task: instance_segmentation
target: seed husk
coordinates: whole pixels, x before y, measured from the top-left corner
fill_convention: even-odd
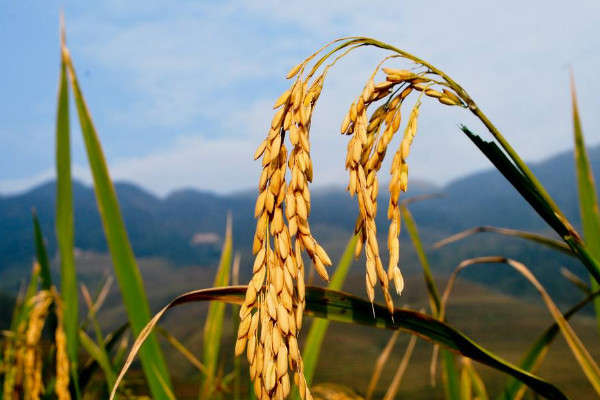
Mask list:
[[[273,109],[276,109],[286,103],[287,103],[290,98],[291,92],[292,91],[288,89],[277,99],[274,106],[273,105]]]
[[[292,68],[288,73],[286,77],[288,79],[290,79],[296,75],[300,70],[304,64],[304,62],[301,62]]]

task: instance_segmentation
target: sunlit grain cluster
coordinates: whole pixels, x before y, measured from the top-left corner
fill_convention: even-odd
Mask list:
[[[356,47],[357,42],[350,39],[318,59],[304,78],[305,67],[321,52],[316,53],[292,69],[287,76],[294,83],[276,100],[275,111],[268,134],[255,153],[255,159],[262,159],[262,170],[258,185],[259,193],[255,208],[257,223],[253,247],[255,258],[253,273],[240,314],[241,321],[235,351],[238,356],[246,350],[255,393],[259,399],[285,399],[290,393],[290,370],[293,374],[302,399],[312,398],[303,375],[303,366],[297,340],[305,304],[305,268],[302,255],[305,251],[318,275],[328,282],[327,266],[332,264],[330,259],[311,233],[309,222],[311,207],[309,184],[314,176],[310,152],[310,138],[311,118],[328,70],[340,59]],[[379,280],[389,312],[393,314],[394,304],[388,287],[392,280],[399,295],[403,288],[403,278],[398,266],[400,221],[398,202],[400,192],[407,189],[408,167],[406,161],[416,130],[420,101],[413,107],[403,138],[392,163],[388,217],[390,221],[388,244],[390,256],[387,272],[380,256],[375,220],[379,187],[378,173],[391,140],[400,127],[402,103],[414,89],[447,104],[463,104],[454,95],[429,88],[434,82],[420,74],[405,70],[384,68],[385,80],[375,83],[378,66],[361,93],[352,104],[342,124],[341,132],[351,137],[347,147],[346,168],[349,172],[348,190],[352,196],[357,195],[360,213],[355,230],[359,237],[356,256],[364,249],[366,256],[366,291],[371,302],[375,301],[375,287]],[[323,68],[319,69],[334,54],[334,60]],[[370,106],[380,104],[369,116]]]
[[[3,399],[21,398],[33,400],[40,399],[46,389],[43,384],[42,369],[44,363],[41,339],[43,330],[47,317],[51,311],[51,305],[56,305],[52,311],[56,317],[56,325],[54,334],[55,352],[55,384],[54,391],[58,400],[70,400],[69,383],[69,367],[67,355],[65,334],[62,325],[62,314],[60,301],[55,290],[44,290],[39,292],[25,304],[27,318],[20,321],[17,331],[18,335],[7,342],[4,354],[4,363],[5,375],[3,387]]]

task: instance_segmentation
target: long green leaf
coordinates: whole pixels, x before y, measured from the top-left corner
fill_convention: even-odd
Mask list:
[[[400,207],[402,219],[406,227],[418,257],[423,270],[424,278],[428,292],[428,296],[430,303],[430,307],[433,315],[436,316],[439,314],[440,304],[440,298],[438,290],[433,278],[429,264],[419,235],[417,226],[415,221],[407,206],[401,202]]]
[[[205,366],[201,363],[191,351],[185,347],[185,345],[163,328],[159,326],[156,326],[155,329],[158,333],[182,355],[195,367],[203,374],[206,375],[206,370]]]
[[[440,349],[440,352],[443,366],[442,377],[444,388],[444,394],[446,399],[453,400],[459,399],[460,395],[460,376],[459,371],[456,365],[455,355],[445,349]]]
[[[52,281],[49,264],[46,246],[44,240],[39,221],[35,208],[32,212],[33,216],[34,231],[36,254],[37,259],[40,266],[41,290],[49,290],[52,286]]]
[[[304,374],[306,379],[307,385],[311,386],[316,369],[322,344],[329,325],[329,321],[325,319],[315,319],[312,323],[305,343],[302,358],[304,365]],[[348,243],[332,277],[328,287],[333,290],[341,290],[345,280],[353,261],[355,247],[357,242],[358,236],[354,235]]]
[[[240,400],[241,398],[242,372],[241,361],[239,357],[235,357],[233,362],[234,366],[233,371],[234,376],[233,379],[233,400]],[[239,285],[240,283],[239,275],[240,261],[240,253],[235,253],[232,269],[232,277],[231,281],[232,285]],[[240,322],[239,315],[240,306],[232,305],[232,314],[233,328],[232,332],[238,332]],[[232,345],[234,346],[237,339],[235,335],[233,335],[233,340]],[[250,375],[245,375],[248,380]]]
[[[200,394],[200,399],[207,399],[211,398],[216,380],[217,367],[219,360],[219,352],[221,345],[221,340],[225,314],[225,304],[221,302],[214,302],[210,304],[204,328],[203,347],[203,364],[206,368],[206,372]],[[225,237],[220,260],[213,287],[220,287],[227,286],[229,283],[232,259],[232,225],[231,214],[227,219],[227,224]]]
[[[39,221],[35,209],[32,212],[33,216],[34,232],[35,241],[36,256],[39,266],[39,276],[42,290],[50,290],[53,284],[50,269],[46,246],[44,240]],[[51,332],[55,332],[57,325],[57,316],[54,307],[50,308],[47,324]],[[37,291],[37,276],[34,281],[32,276],[32,283],[35,282],[35,287]]]
[[[462,357],[462,366],[460,379],[461,383],[461,399],[466,399],[489,400],[483,381],[471,363],[470,359]]]
[[[464,363],[460,372],[460,395],[459,400],[472,400],[472,384],[470,375],[466,365]]]
[[[435,317],[443,321],[440,315],[441,299],[430,268],[418,230],[415,220],[407,206],[407,203],[416,201],[412,198],[401,203],[400,208],[403,220],[417,254],[422,267],[429,300],[432,313]],[[458,399],[460,395],[460,381],[459,372],[456,366],[454,357],[455,356],[442,348],[441,353],[443,368],[443,379],[444,391],[446,399],[451,400]],[[431,373],[432,381],[435,382],[435,376],[437,360],[437,352],[435,349],[433,353]],[[422,199],[426,199],[430,197],[422,197]]]
[[[60,257],[61,296],[63,300],[63,314],[64,328],[67,341],[67,349],[71,364],[71,371],[77,371],[78,331],[78,294],[74,255],[74,222],[71,171],[69,108],[69,101],[67,65],[64,52],[65,35],[64,24],[61,28],[61,37],[62,51],[58,97],[58,105],[56,127],[56,173],[57,177],[56,188],[56,230],[57,240]],[[77,396],[79,397],[78,383],[75,378],[74,382]]]
[[[479,149],[503,175],[532,207],[561,237],[570,247],[596,281],[600,282],[600,264],[597,259],[592,254],[577,232],[572,226],[553,205],[548,202],[541,193],[538,192],[530,180],[513,164],[494,142],[487,142],[471,132],[467,127],[462,126],[462,130],[473,142]]]
[[[469,374],[475,395],[477,400],[489,400],[489,397],[483,381],[468,358],[463,360],[467,360],[466,364],[468,369]]]
[[[115,379],[115,373],[112,366],[110,359],[107,355],[106,351],[99,346],[83,331],[79,331],[79,339],[82,346],[87,352],[98,364],[103,371],[105,375],[107,383],[110,382],[109,391],[114,383]]]
[[[400,329],[442,346],[493,368],[511,375],[522,381],[533,390],[550,400],[567,398],[558,388],[534,375],[517,367],[484,348],[453,327],[422,313],[404,309],[395,309],[392,321],[386,306],[371,303],[367,300],[345,293],[317,287],[307,287],[305,315],[324,318],[334,321],[394,330]],[[112,399],[122,379],[134,360],[139,349],[163,315],[171,308],[185,303],[216,300],[239,305],[244,303],[247,286],[234,286],[232,287],[203,289],[183,294],[175,299],[155,315],[137,338],[119,375],[111,395]]]
[[[592,170],[585,145],[579,114],[577,102],[575,85],[573,75],[571,77],[573,124],[575,146],[574,151],[579,197],[579,205],[584,238],[590,252],[596,259],[600,259],[600,214],[595,182]],[[596,298],[594,301],[595,312],[599,330],[600,332],[600,299]],[[600,284],[592,278],[591,281],[591,287],[592,291],[600,290]]]
[[[90,358],[83,365],[78,375],[78,381],[82,389],[84,389],[90,381],[92,377],[99,367],[98,361],[94,358]],[[104,341],[104,347],[109,354],[118,343],[122,340],[123,336],[129,328],[129,323],[125,323],[108,335],[106,337]],[[118,362],[113,361],[111,365],[118,365]]]
[[[63,63],[67,69],[78,113],[82,133],[93,178],[97,202],[105,233],[123,300],[134,334],[139,334],[150,318],[150,309],[140,273],[124,225],[114,187],[111,181],[102,149],[86,103],[78,83],[74,67],[67,48],[63,41]],[[157,339],[152,335],[140,353],[142,364],[152,396],[156,399],[168,399],[172,390],[167,367]],[[165,385],[169,386],[169,390],[165,390]],[[69,300],[65,299],[65,303],[69,304]]]
[[[34,263],[32,268],[29,282],[25,291],[21,290],[17,296],[11,320],[10,330],[19,336],[19,327],[21,326],[21,322],[27,320],[29,317],[29,313],[31,309],[30,299],[38,292],[38,283],[40,276],[40,268],[39,263]]]
[[[96,359],[104,372],[108,390],[110,390],[114,384],[116,377],[108,352],[105,346],[105,342],[99,322],[96,316],[96,310],[100,307],[94,303],[86,286],[82,284],[81,288],[84,299],[88,308],[89,316],[96,338],[96,343],[82,343],[90,355]],[[83,330],[80,330],[79,340],[91,340]]]
[[[530,347],[519,363],[519,367],[534,374],[541,364],[548,351],[550,346],[560,331],[558,324],[554,323],[543,332]],[[497,398],[499,400],[509,399],[514,400],[518,398],[516,393],[520,393],[524,388],[521,382],[511,377],[509,378],[505,387],[502,392]],[[564,320],[568,320],[574,315],[584,308],[588,304],[600,295],[600,290],[589,295],[567,311],[563,316]]]

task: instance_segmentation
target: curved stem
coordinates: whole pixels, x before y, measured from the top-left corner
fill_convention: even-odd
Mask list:
[[[456,82],[441,70],[421,59],[409,53],[388,44],[369,38],[363,38],[364,43],[380,48],[392,51],[408,59],[429,69],[432,73],[436,74],[446,81],[448,87],[455,91],[458,96],[465,102],[471,111],[484,125],[501,146],[508,156],[523,175],[530,183],[533,188],[550,207],[554,212],[569,235],[561,235],[563,239],[573,250],[598,282],[600,283],[600,264],[597,259],[592,256],[580,236],[530,169],[500,132],[481,110],[466,91]]]

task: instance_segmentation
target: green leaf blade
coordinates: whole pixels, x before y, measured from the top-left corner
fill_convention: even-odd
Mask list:
[[[451,326],[420,312],[403,309],[395,309],[393,322],[385,305],[372,304],[367,300],[345,293],[317,287],[307,287],[305,314],[334,321],[394,330],[399,329],[418,336],[425,340],[442,345],[454,352],[458,353],[515,377],[526,384],[533,390],[550,400],[563,400],[568,399],[558,388],[536,376],[518,367],[487,350],[465,335]],[[165,312],[178,305],[192,302],[217,300],[240,305],[245,300],[246,286],[234,286],[230,287],[205,289],[183,294],[175,299],[154,316],[137,339],[117,380],[117,386],[134,360],[138,350]],[[113,387],[113,394],[117,390]],[[375,309],[375,317],[372,316]]]
[[[310,387],[315,374],[322,344],[329,325],[329,321],[325,319],[315,319],[312,323],[305,343],[302,355],[302,359],[304,364],[304,375],[307,383]],[[328,286],[331,290],[341,290],[353,261],[354,254],[354,250],[357,244],[358,236],[354,235],[348,243],[332,277]]]
[[[78,293],[74,254],[74,222],[71,169],[69,111],[69,97],[66,59],[62,54],[58,96],[58,104],[56,126],[56,173],[57,177],[56,200],[56,230],[57,240],[60,258],[61,294],[64,306],[63,316],[65,333],[67,340],[67,350],[72,364],[77,366],[78,334]]]
[[[600,259],[600,212],[598,206],[598,200],[594,178],[590,162],[585,145],[577,103],[575,85],[573,76],[571,76],[573,127],[575,146],[574,151],[579,199],[579,205],[584,238],[590,252],[596,259]],[[599,332],[600,330],[600,299],[596,298],[594,304]],[[591,280],[591,287],[592,291],[600,290],[600,285],[593,277]]]
[[[206,369],[205,377],[200,394],[200,398],[210,398],[215,381],[219,359],[219,352],[221,345],[221,340],[225,314],[225,303],[217,302],[211,302],[209,308],[204,328],[203,349],[203,363]],[[233,248],[232,237],[232,227],[231,216],[228,216],[226,232],[222,252],[213,287],[221,287],[229,285]]]
[[[92,174],[97,202],[116,276],[133,333],[137,336],[150,319],[150,310],[144,286],[123,221],[115,190],[109,175],[108,169],[99,139],[78,82],[74,68],[67,49],[63,43],[63,59],[69,74],[70,81],[73,92],[89,163]],[[165,361],[158,340],[152,334],[145,346],[141,349],[140,354],[142,364],[152,396],[156,399],[169,399],[172,393],[170,379]]]
[[[42,290],[49,290],[52,286],[52,281],[48,258],[47,251],[42,232],[37,214],[34,209],[33,214],[34,233],[36,253],[36,257],[40,266],[40,270],[41,286]]]

